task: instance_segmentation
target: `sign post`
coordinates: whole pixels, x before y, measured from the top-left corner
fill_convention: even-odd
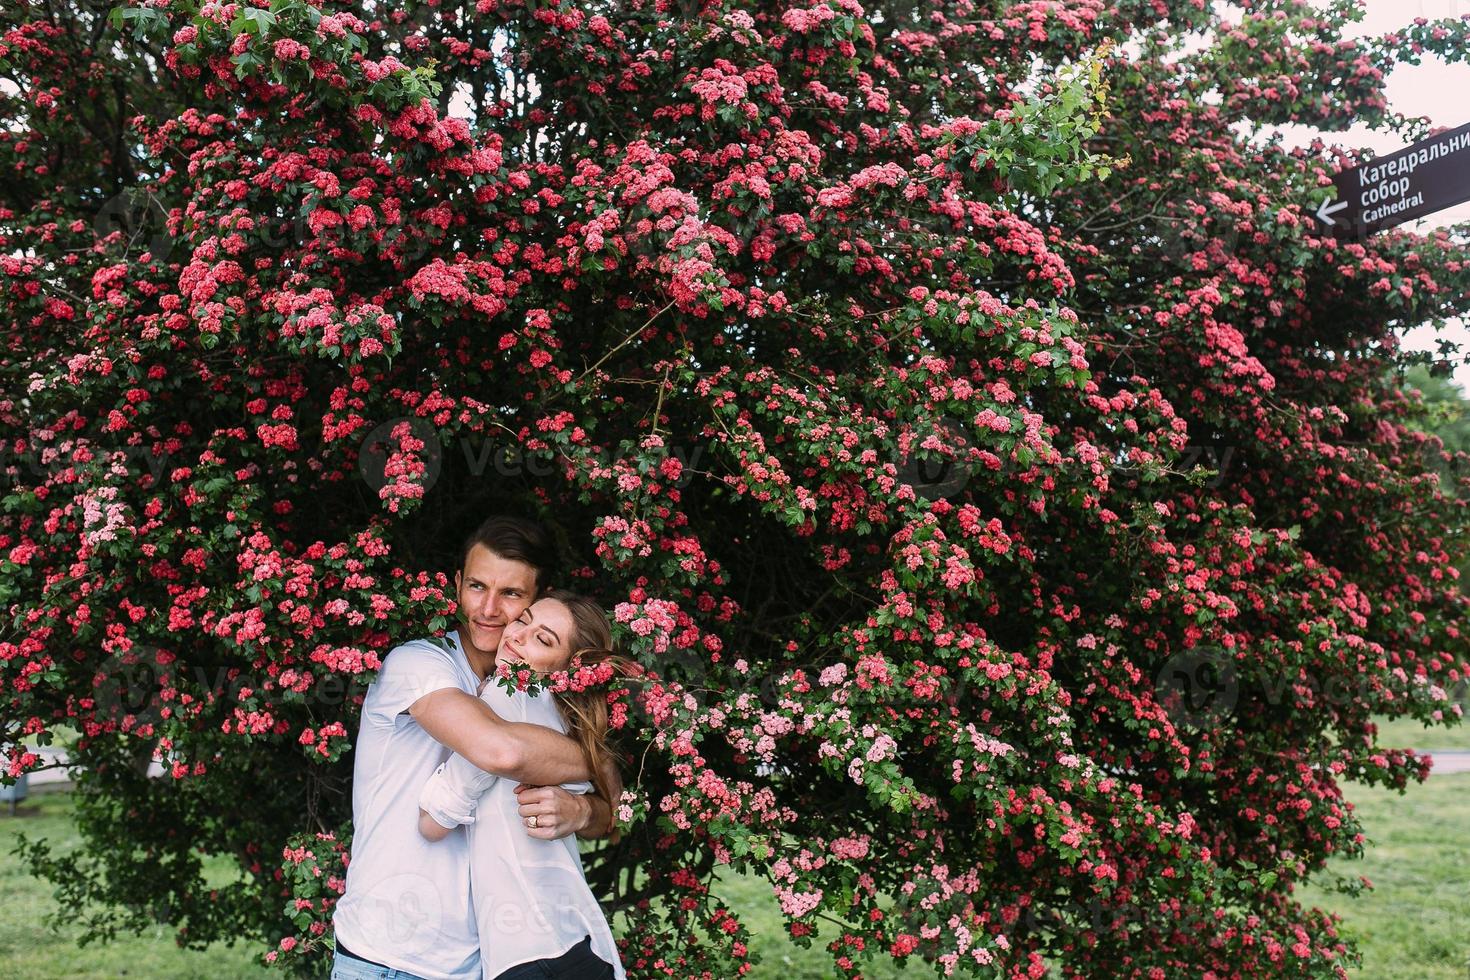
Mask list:
[[[1336,198],[1322,201],[1313,216],[1333,236],[1361,238],[1454,205],[1470,199],[1470,123],[1334,175]]]

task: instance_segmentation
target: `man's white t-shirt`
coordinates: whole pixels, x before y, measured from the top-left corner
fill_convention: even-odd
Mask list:
[[[513,781],[484,772],[454,753],[423,786],[417,803],[442,826],[469,825],[450,834],[443,843],[467,833],[471,892],[481,949],[484,980],[491,980],[512,967],[539,959],[558,957],[590,935],[592,952],[613,966],[615,980],[625,980],[625,973],[605,915],[585,880],[575,835],[548,842],[525,834]],[[479,695],[503,720],[541,725],[565,735],[566,727],[552,694],[504,690],[493,674]],[[591,792],[592,783],[562,784],[569,793]]]
[[[461,829],[432,844],[418,831],[418,799],[424,784],[451,752],[414,721],[407,709],[423,695],[448,687],[475,696],[480,682],[461,649],[457,632],[451,630],[443,641],[420,639],[396,647],[388,653],[366,695],[355,752],[353,783],[353,834],[345,890],[333,916],[336,937],[355,955],[431,980],[480,980],[479,935],[471,907],[467,837]]]

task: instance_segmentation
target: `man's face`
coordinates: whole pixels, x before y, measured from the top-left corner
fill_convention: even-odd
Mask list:
[[[478,543],[469,552],[463,570],[456,573],[455,581],[457,601],[466,621],[460,630],[464,645],[483,657],[492,657],[498,648],[506,626],[516,620],[535,599],[536,569],[524,562],[504,558]]]

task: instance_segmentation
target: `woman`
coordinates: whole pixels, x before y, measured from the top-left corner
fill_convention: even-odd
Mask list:
[[[575,837],[541,841],[522,832],[513,782],[485,773],[455,753],[427,782],[420,797],[420,831],[429,840],[441,840],[457,825],[468,825],[472,903],[480,937],[484,980],[624,980],[625,976],[607,921],[585,881]],[[505,630],[495,656],[496,672],[527,669],[541,675],[607,663],[622,674],[636,672],[637,667],[612,653],[609,619],[596,602],[575,592],[550,589]],[[615,804],[620,793],[613,754],[607,746],[608,714],[605,691],[506,691],[492,674],[479,694],[503,720],[543,725],[573,737],[582,747],[599,795]],[[593,783],[565,784],[569,792],[590,792]]]

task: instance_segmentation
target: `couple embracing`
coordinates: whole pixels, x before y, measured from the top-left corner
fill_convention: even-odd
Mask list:
[[[496,515],[480,526],[463,545],[455,585],[461,625],[441,639],[417,639],[390,650],[366,696],[355,751],[353,789],[354,834],[344,893],[334,914],[336,947],[331,980],[623,980],[624,974],[607,921],[584,879],[575,837],[593,838],[611,835],[621,784],[607,741],[608,715],[603,692],[506,691],[494,676],[508,665],[542,674],[611,660],[620,669],[633,669],[613,654],[608,616],[592,599],[544,586],[554,568],[554,549],[543,527],[517,518]]]

